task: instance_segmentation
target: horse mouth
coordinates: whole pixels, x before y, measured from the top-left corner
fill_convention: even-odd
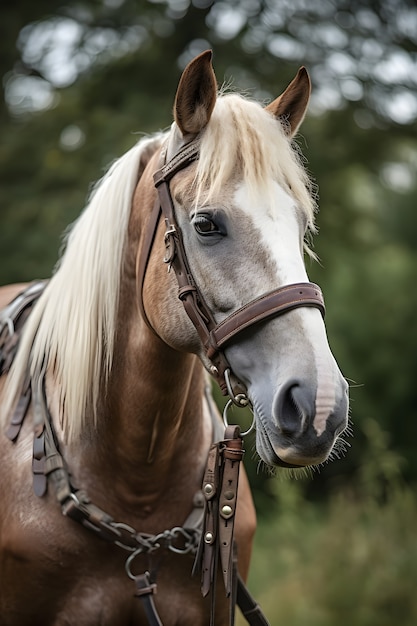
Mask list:
[[[256,449],[262,461],[269,466],[276,466],[292,468],[293,467],[302,467],[303,463],[294,463],[286,461],[278,455],[264,426],[257,420],[256,437]]]
[[[256,446],[258,454],[264,463],[270,466],[275,466],[291,468],[298,468],[319,465],[327,460],[330,455],[337,436],[330,438],[326,435],[319,438],[316,435],[314,442],[306,435],[294,441],[292,441],[285,437],[280,437],[279,434],[271,434],[260,419],[256,419],[257,426],[256,433]]]

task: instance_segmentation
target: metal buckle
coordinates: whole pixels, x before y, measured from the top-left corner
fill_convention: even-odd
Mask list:
[[[78,521],[82,521],[88,518],[84,509],[82,509],[81,503],[74,492],[70,492],[65,500],[61,505],[63,515],[67,516]]]
[[[164,263],[168,264],[168,272],[170,272],[172,265],[172,263],[175,257],[176,251],[175,239],[174,237],[177,232],[175,225],[167,224],[167,229],[164,235],[164,239],[166,251],[164,258]]]

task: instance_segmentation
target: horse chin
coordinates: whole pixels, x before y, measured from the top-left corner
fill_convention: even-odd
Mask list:
[[[326,461],[329,455],[330,454],[325,453],[320,455],[309,456],[305,454],[300,453],[295,446],[291,446],[286,448],[281,448],[277,446],[275,449],[277,458],[284,463],[291,466],[296,467],[316,466]]]

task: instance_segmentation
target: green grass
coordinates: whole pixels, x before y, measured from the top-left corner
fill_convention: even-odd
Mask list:
[[[276,483],[278,506],[277,514],[259,520],[248,587],[262,607],[272,626],[415,626],[417,622],[417,504],[412,488],[391,485],[383,498],[371,496],[365,488],[360,495],[347,491],[331,496],[326,505],[320,505],[305,501],[297,480]],[[238,626],[247,623],[239,618]]]

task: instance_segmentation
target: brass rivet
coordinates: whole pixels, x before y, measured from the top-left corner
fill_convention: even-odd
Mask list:
[[[207,483],[206,485],[205,483],[204,490],[205,494],[210,495],[213,493],[213,485],[209,483]]]
[[[204,538],[205,543],[210,544],[211,544],[214,538],[213,533],[209,532],[206,532]]]
[[[227,516],[231,515],[233,511],[231,507],[228,505],[224,505],[222,508],[222,514],[226,516]]]

